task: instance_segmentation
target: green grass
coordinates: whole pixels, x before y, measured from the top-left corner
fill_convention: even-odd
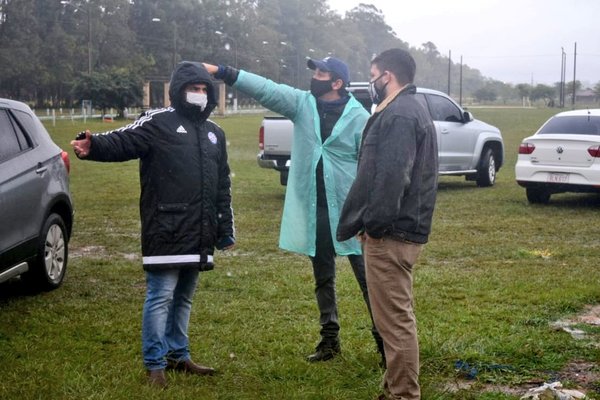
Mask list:
[[[234,251],[216,255],[216,270],[202,274],[194,305],[190,330],[193,358],[217,368],[221,373],[209,379],[169,374],[171,385],[164,394],[146,386],[140,353],[141,308],[144,297],[144,278],[140,260],[137,162],[106,164],[83,162],[72,156],[71,186],[77,210],[67,279],[59,290],[32,296],[22,291],[17,281],[0,286],[0,364],[2,368],[0,399],[373,399],[379,392],[381,373],[365,307],[347,260],[339,258],[338,289],[343,355],[330,362],[314,365],[304,360],[318,342],[318,319],[310,263],[306,257],[280,251],[277,246],[284,191],[275,172],[261,169],[256,165],[257,137],[261,116],[214,118],[228,134],[238,244]],[[421,382],[424,399],[518,399],[498,391],[483,392],[483,384],[516,385],[549,376],[573,360],[598,361],[600,352],[590,341],[575,341],[566,333],[552,329],[549,324],[600,300],[598,195],[556,194],[548,205],[528,205],[523,189],[514,182],[515,153],[522,138],[529,135],[556,110],[537,109],[476,109],[474,115],[501,128],[506,143],[506,161],[493,188],[481,189],[459,177],[442,177],[431,238],[416,267],[414,288],[421,349]],[[447,385],[463,378],[453,367],[457,359],[479,366],[475,386],[455,393],[447,389]],[[49,129],[55,141],[64,148],[82,126],[61,121]],[[120,125],[116,123],[88,123],[92,131],[104,131]],[[598,339],[598,330],[588,330]]]

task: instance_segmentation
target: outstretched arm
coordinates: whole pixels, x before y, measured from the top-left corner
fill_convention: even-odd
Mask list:
[[[225,67],[204,63],[204,68],[218,79],[222,79],[225,83],[234,87],[238,90],[249,95],[259,102],[261,105],[294,121],[299,111],[299,105],[304,96],[310,96],[309,92],[283,84],[279,84],[271,80],[244,70],[239,71],[231,67]]]

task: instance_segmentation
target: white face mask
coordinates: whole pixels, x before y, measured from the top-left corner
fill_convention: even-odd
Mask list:
[[[200,108],[202,112],[205,108],[207,104],[207,95],[203,93],[187,92],[186,93],[186,101],[190,104],[200,107]]]

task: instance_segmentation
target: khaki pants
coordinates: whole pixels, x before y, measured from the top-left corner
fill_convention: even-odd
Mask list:
[[[375,325],[383,340],[387,362],[387,369],[383,379],[384,390],[388,398],[399,400],[420,400],[420,389],[418,381],[419,369],[419,351],[415,316],[413,310],[412,275],[412,269],[422,249],[422,245],[393,240],[388,238],[378,239],[367,237],[363,244],[363,252],[365,260],[368,291]]]

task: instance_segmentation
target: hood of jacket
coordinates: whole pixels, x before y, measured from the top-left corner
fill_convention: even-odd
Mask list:
[[[198,62],[184,61],[178,64],[173,72],[170,83],[169,96],[172,105],[176,111],[183,114],[193,120],[206,120],[217,105],[216,94],[211,75],[206,70],[202,64]],[[202,83],[207,85],[207,107],[202,111],[197,107],[186,102],[184,91],[186,86],[193,83]]]

